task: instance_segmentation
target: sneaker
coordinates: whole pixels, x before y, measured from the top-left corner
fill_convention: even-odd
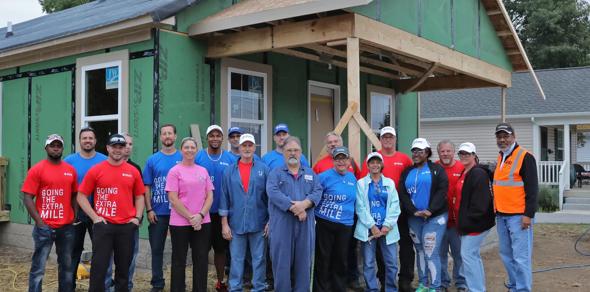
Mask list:
[[[269,280],[265,282],[264,292],[265,291],[273,291],[274,289],[274,283],[271,281]]]
[[[418,287],[416,288],[415,292],[430,292],[428,288],[429,287],[426,287],[422,284],[420,283]]]
[[[223,292],[227,292],[228,290],[228,288],[226,284],[218,280],[215,287],[216,291]]]

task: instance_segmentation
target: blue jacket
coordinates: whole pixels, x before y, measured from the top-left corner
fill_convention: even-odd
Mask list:
[[[358,219],[354,233],[354,237],[359,240],[364,242],[368,241],[371,227],[375,225],[375,221],[371,213],[368,195],[369,185],[371,182],[370,174],[357,181],[356,206],[356,212]],[[382,175],[382,183],[388,192],[386,215],[383,225],[389,228],[390,230],[386,236],[386,242],[388,245],[396,242],[400,239],[397,223],[398,218],[401,212],[400,209],[400,204],[395,184],[392,180]]]
[[[268,197],[266,191],[266,184],[268,173],[268,169],[262,161],[254,161],[252,167],[248,187],[248,193],[244,191],[237,161],[225,169],[222,181],[222,190],[220,199],[219,212],[219,216],[227,216],[229,225],[232,231],[237,234],[242,234],[262,231],[268,221]]]
[[[318,205],[322,195],[322,187],[318,178],[311,168],[301,165],[297,177],[289,173],[286,165],[275,169],[270,172],[267,182],[267,191],[269,199],[269,213],[278,209],[283,212],[287,212],[291,206],[291,201],[301,201],[307,199],[313,202],[314,206],[307,210],[308,216],[313,215],[314,207]]]

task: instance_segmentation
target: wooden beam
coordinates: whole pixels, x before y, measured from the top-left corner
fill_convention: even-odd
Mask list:
[[[438,65],[438,63],[433,63],[431,67],[428,70],[428,71],[423,74],[413,85],[406,89],[403,93],[410,92],[417,88],[428,78],[429,78],[437,67]]]
[[[496,84],[471,77],[463,75],[458,75],[456,76],[440,76],[427,78],[421,85],[413,90],[417,92],[442,90],[459,89],[475,88],[496,87]],[[415,84],[416,79],[406,79],[393,82],[395,89],[399,92],[406,92],[408,88]]]
[[[499,10],[491,10],[487,11],[487,15],[490,16],[494,15],[498,15],[502,14],[502,11],[498,9]]]
[[[327,61],[322,59],[317,55],[312,54],[299,51],[291,49],[274,49],[273,52],[313,61],[326,64],[330,64],[342,68],[348,68],[345,62],[334,60]],[[386,72],[371,68],[365,67],[360,67],[360,71],[365,73],[383,77],[391,79],[400,79],[400,77],[391,73]]]
[[[10,211],[6,210],[2,210],[1,212],[0,210],[0,222],[9,222],[10,220]]]
[[[375,55],[382,55],[393,60],[400,61],[404,63],[418,67],[422,69],[429,69],[431,63],[425,63],[427,62],[420,61],[399,55],[396,55],[391,52],[365,44],[361,44],[361,51],[365,51],[371,53]],[[438,67],[437,66],[436,72],[447,75],[454,75],[454,71]],[[403,64],[397,64],[405,68],[408,68],[408,66]],[[421,71],[417,70],[409,68],[417,72],[423,72]],[[417,76],[421,75],[421,73],[416,75]]]
[[[360,59],[361,63],[364,63],[383,68],[384,69],[392,70],[404,73],[415,76],[418,76],[422,74],[422,72],[403,67],[399,65],[394,64],[378,60],[371,58],[361,56]],[[340,57],[345,58],[347,57],[346,51],[344,51],[321,45],[317,44],[309,44],[304,47],[318,52]]]
[[[279,24],[273,27],[268,27],[233,33],[221,36],[211,37],[208,43],[208,50],[207,57],[212,58],[226,57],[261,52],[279,48],[290,48],[318,42],[326,42],[343,39],[352,35],[354,16],[350,14],[341,15],[304,21]]]
[[[512,36],[512,32],[508,30],[503,30],[505,31],[497,31],[497,33],[496,33],[499,37]]]
[[[197,124],[190,124],[191,137],[195,139],[197,142],[197,149],[203,149],[202,141],[200,131],[199,125]]]
[[[493,83],[497,85],[507,87],[511,86],[511,72],[499,67],[459,52],[444,46],[396,28],[361,15],[355,14],[354,31],[354,36],[365,40],[372,45],[387,50],[426,62],[438,62],[441,67]]]
[[[520,55],[521,54],[520,50],[516,49],[512,49],[514,50],[510,50],[506,51],[506,54],[510,56],[516,55]]]
[[[379,139],[377,137],[369,125],[364,118],[360,113],[361,112],[357,112],[354,114],[354,118],[361,128],[364,133],[372,144],[374,145],[377,150],[381,150],[382,146]]]
[[[343,39],[345,40],[340,40],[328,42],[325,44],[330,47],[338,46],[342,46],[347,44],[347,40]]]
[[[345,128],[353,117],[353,116],[358,110],[358,103],[351,103],[348,107],[345,112],[340,119],[334,130],[335,134],[341,135]],[[325,145],[324,145],[314,161],[315,161],[313,166],[315,166],[319,160],[327,154],[327,149]]]
[[[360,44],[358,38],[347,38],[347,45],[347,101],[349,104],[354,102],[360,104]],[[349,123],[348,130],[348,139],[349,149],[351,156],[356,161],[360,161],[361,151],[360,147],[361,145],[360,126],[354,119]]]

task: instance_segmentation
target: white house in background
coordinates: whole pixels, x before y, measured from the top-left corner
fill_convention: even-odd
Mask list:
[[[565,177],[569,177],[569,166],[577,163],[583,165],[588,171],[590,168],[590,67],[538,70],[537,75],[546,95],[546,100],[541,99],[530,75],[526,73],[514,73],[512,87],[507,90],[506,109],[506,121],[513,125],[518,143],[534,153],[541,166],[545,165],[550,167],[541,170],[542,181],[556,179],[557,175],[552,173],[565,162]],[[434,147],[441,139],[449,139],[457,144],[467,141],[474,142],[481,162],[496,162],[498,151],[494,136],[494,127],[500,121],[501,105],[501,90],[497,88],[428,92],[420,94],[420,126],[419,135],[428,139]]]

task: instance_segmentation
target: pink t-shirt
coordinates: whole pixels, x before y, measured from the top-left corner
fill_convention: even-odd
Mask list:
[[[178,193],[178,197],[180,201],[187,209],[190,213],[195,214],[199,212],[202,208],[206,199],[208,191],[212,191],[214,188],[206,169],[197,165],[187,166],[182,164],[178,164],[169,171],[167,176],[165,190],[169,192],[172,191]],[[172,226],[191,226],[190,222],[172,208],[169,223]],[[201,223],[209,223],[211,219],[208,212]]]

